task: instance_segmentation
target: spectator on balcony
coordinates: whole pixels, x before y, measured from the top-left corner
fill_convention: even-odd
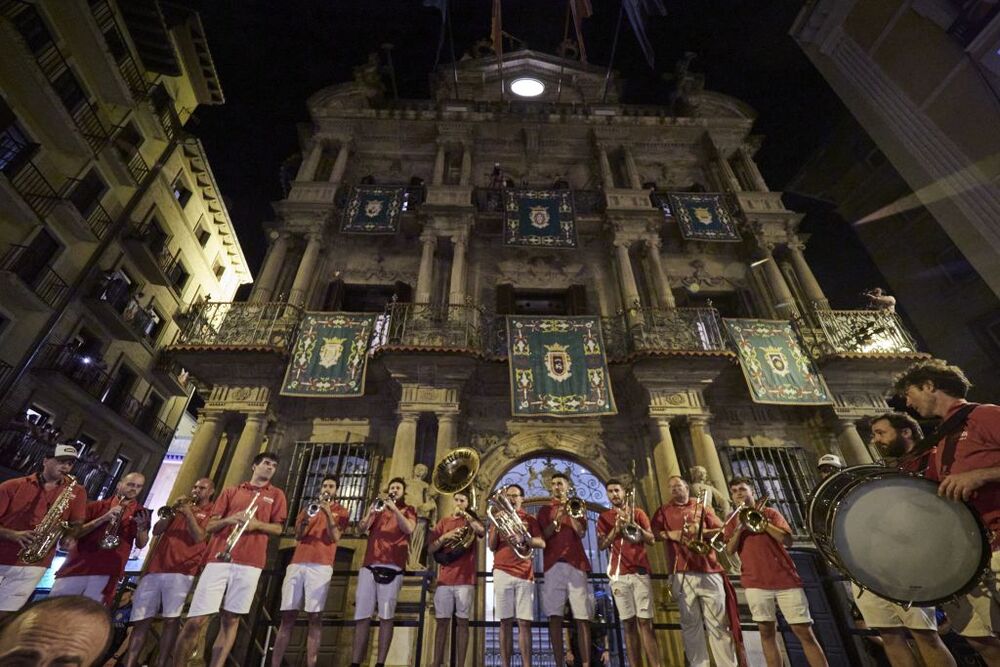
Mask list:
[[[870,310],[877,310],[891,313],[895,313],[896,298],[887,294],[879,286],[862,293],[867,299],[866,308]]]

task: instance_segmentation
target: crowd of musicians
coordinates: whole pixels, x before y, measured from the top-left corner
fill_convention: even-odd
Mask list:
[[[49,596],[81,595],[110,604],[132,548],[159,538],[133,595],[131,639],[117,656],[126,667],[137,665],[153,620],[163,620],[156,665],[185,665],[209,620],[218,613],[220,622],[209,660],[213,667],[224,665],[235,641],[240,616],[250,612],[271,537],[281,535],[288,514],[285,494],[271,482],[280,461],[275,453],[259,453],[246,483],[217,492],[209,478],[198,480],[187,496],[153,516],[136,501],[145,484],[141,473],[125,475],[112,498],[90,502],[68,474],[78,455],[72,444],[58,444],[44,460],[39,473],[0,483],[0,614],[7,617],[28,602],[53,559],[57,539],[69,554],[56,576]],[[595,527],[599,548],[608,552],[610,590],[622,625],[629,665],[664,666],[654,633],[654,595],[648,551],[657,541],[665,544],[671,595],[678,609],[686,659],[692,667],[745,665],[736,595],[716,554],[738,554],[744,591],[768,667],[782,665],[777,638],[778,609],[799,641],[811,667],[828,664],[813,630],[808,601],[789,551],[793,534],[783,515],[762,501],[751,479],[731,478],[728,489],[736,509],[729,517],[718,517],[705,497],[694,497],[683,477],[671,476],[667,502],[650,514],[635,506],[635,489],[611,478],[605,484],[611,508],[600,514]],[[533,516],[523,509],[524,490],[514,483],[501,489],[489,501],[497,511],[477,514],[465,489],[452,494],[455,512],[434,525],[427,540],[428,554],[436,560],[434,667],[446,664],[445,648],[450,628],[458,664],[465,664],[481,543],[493,552],[493,584],[502,664],[510,665],[516,646],[523,665],[532,665],[531,624],[536,621],[533,553],[541,550],[544,574],[540,599],[555,665],[602,665],[609,661],[607,638],[590,633],[596,605],[587,578],[592,569],[583,543],[590,526],[567,476],[556,472],[549,481],[551,500]],[[958,368],[939,362],[920,362],[899,377],[895,389],[918,416],[962,423],[931,447],[919,447],[921,426],[906,413],[890,413],[871,421],[872,442],[903,469],[939,482],[939,495],[968,502],[991,533],[992,566],[973,591],[944,606],[953,627],[991,665],[1000,664],[1000,595],[996,578],[1000,562],[1000,406],[966,403],[969,382]],[[368,508],[358,524],[368,541],[356,588],[351,665],[366,663],[372,618],[378,618],[376,667],[387,660],[410,539],[418,524],[416,510],[405,503],[406,481],[396,477]],[[337,546],[348,523],[348,511],[336,502],[338,479],[326,477],[313,501],[294,518],[295,549],[281,587],[281,624],[275,638],[271,665],[281,665],[299,613],[308,617],[306,663],[317,664],[325,605]],[[891,665],[956,665],[938,635],[935,608],[905,607],[854,587],[853,596],[867,627],[877,631]],[[843,465],[837,456],[820,458],[820,476],[836,473]],[[570,645],[564,629],[568,624],[576,641]]]

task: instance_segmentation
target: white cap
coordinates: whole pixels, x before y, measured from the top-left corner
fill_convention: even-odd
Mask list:
[[[827,454],[820,457],[818,461],[817,467],[831,466],[840,469],[844,468],[844,462],[839,456],[832,454]]]
[[[73,446],[69,444],[59,444],[55,446],[54,453],[52,456],[54,458],[71,457],[75,459],[79,456],[77,449]]]

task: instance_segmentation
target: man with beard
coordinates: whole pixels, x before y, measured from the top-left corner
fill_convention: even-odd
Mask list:
[[[890,412],[871,420],[870,427],[872,435],[871,441],[885,457],[887,465],[893,465],[907,472],[922,474],[927,466],[928,458],[931,452],[927,451],[916,454],[912,453],[917,443],[923,436],[922,429],[916,420],[908,414],[897,412]]]

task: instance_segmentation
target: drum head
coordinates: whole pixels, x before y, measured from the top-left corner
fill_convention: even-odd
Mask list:
[[[963,592],[977,580],[990,553],[984,529],[978,518],[965,504],[940,498],[937,494],[937,483],[927,480],[897,473],[868,481],[847,491],[836,506],[832,523],[832,546],[855,582],[880,596],[896,602],[928,606],[945,600],[957,593]]]

